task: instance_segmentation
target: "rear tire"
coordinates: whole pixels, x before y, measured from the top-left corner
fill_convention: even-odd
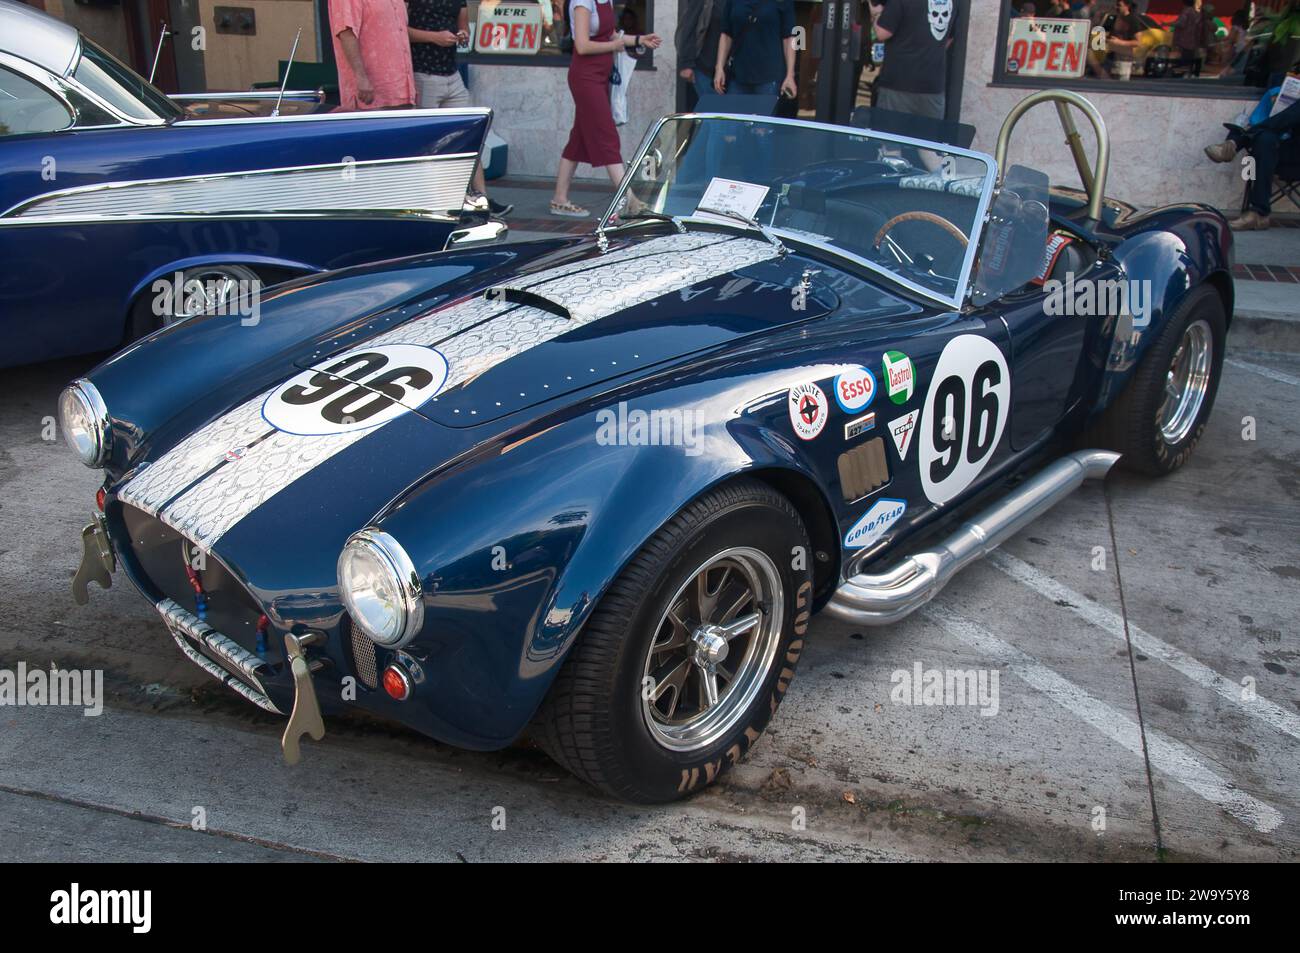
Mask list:
[[[554,760],[580,778],[617,798],[648,803],[673,801],[706,786],[744,756],[763,731],[792,680],[811,610],[811,550],[804,524],[788,500],[760,480],[742,479],[715,489],[687,506],[645,544],[598,603],[535,719],[530,734]],[[727,627],[750,626],[739,634],[728,634]]]
[[[1121,465],[1131,470],[1161,477],[1174,471],[1187,461],[1206,428],[1222,373],[1227,322],[1222,299],[1214,288],[1203,285],[1189,294],[1162,332],[1122,394],[1087,432],[1084,443],[1121,452]]]

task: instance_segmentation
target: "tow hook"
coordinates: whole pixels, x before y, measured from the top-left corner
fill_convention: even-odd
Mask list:
[[[101,514],[95,514],[91,523],[84,527],[81,533],[83,545],[83,556],[79,567],[72,581],[72,592],[75,604],[86,605],[89,599],[88,584],[92,581],[104,589],[110,588],[112,583],[111,575],[116,569],[116,557],[109,538],[105,519]]]
[[[326,732],[311,675],[325,666],[321,660],[309,660],[306,655],[306,648],[324,641],[326,637],[322,632],[309,632],[300,636],[290,633],[285,635],[286,653],[289,659],[295,687],[295,699],[291,715],[282,737],[282,750],[287,764],[296,765],[301,759],[300,740],[304,734],[319,742]]]

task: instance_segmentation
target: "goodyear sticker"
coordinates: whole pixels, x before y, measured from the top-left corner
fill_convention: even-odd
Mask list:
[[[877,501],[847,533],[844,540],[844,546],[848,549],[860,549],[869,547],[882,538],[886,531],[901,518],[906,509],[906,500],[883,498]]]

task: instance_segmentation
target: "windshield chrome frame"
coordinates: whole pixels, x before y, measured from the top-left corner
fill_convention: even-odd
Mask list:
[[[874,138],[909,146],[977,160],[984,162],[986,170],[955,292],[951,297],[913,281],[876,263],[837,246],[815,240],[808,234],[776,227],[768,227],[771,233],[796,245],[810,246],[878,274],[918,295],[960,311],[966,306],[974,265],[997,178],[997,164],[991,155],[942,143],[885,133],[870,129],[783,118],[713,112],[672,114],[661,117],[649,128],[612,199],[596,226],[597,230],[604,229],[625,195],[650,147],[665,124],[676,120],[717,119],[798,127],[839,134]],[[743,229],[742,223],[729,223],[694,215],[678,215],[678,220]]]

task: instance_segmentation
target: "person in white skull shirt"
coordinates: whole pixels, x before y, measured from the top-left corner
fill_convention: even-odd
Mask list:
[[[870,5],[877,38],[885,43],[884,63],[875,87],[874,107],[938,119],[944,119],[947,72],[947,51],[955,34],[957,15],[956,0],[886,0],[882,5]]]

